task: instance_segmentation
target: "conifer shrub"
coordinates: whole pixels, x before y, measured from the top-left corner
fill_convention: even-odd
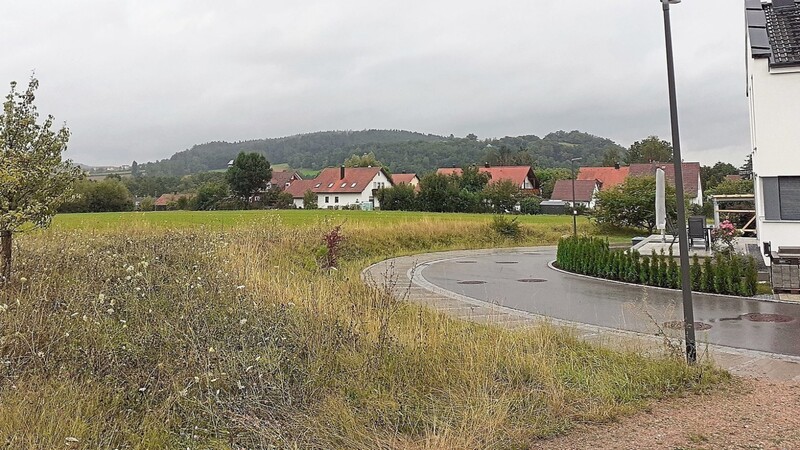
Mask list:
[[[558,246],[556,263],[559,268],[570,272],[602,278],[652,286],[678,289],[682,286],[679,265],[671,249],[668,254],[652,252],[650,256],[641,256],[638,252],[630,251],[611,250],[605,238],[588,237],[567,237],[560,239]],[[752,257],[716,253],[715,258],[705,258],[702,263],[697,255],[693,256],[690,271],[691,288],[695,291],[728,295],[755,296],[757,283],[757,267]]]

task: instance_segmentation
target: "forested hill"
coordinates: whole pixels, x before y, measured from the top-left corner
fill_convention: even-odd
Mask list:
[[[241,151],[263,153],[272,164],[287,163],[293,168],[320,169],[341,164],[351,155],[371,152],[393,172],[405,171],[423,173],[434,171],[439,167],[461,166],[467,164],[489,162],[493,164],[529,164],[539,167],[569,167],[569,158],[582,157],[581,165],[599,165],[608,149],[625,150],[611,140],[576,131],[551,133],[542,138],[533,135],[480,140],[473,135],[463,138],[447,137],[397,130],[367,130],[363,131],[335,131],[311,133],[281,138],[236,142],[213,142],[197,145],[189,149],[175,154],[169,159],[143,164],[139,167],[151,176],[182,175],[224,168]]]

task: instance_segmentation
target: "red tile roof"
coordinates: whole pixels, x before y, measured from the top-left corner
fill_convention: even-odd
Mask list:
[[[366,189],[371,187],[372,180],[383,170],[379,167],[366,167],[364,168],[345,168],[345,177],[341,178],[341,168],[325,168],[314,180],[299,180],[292,183],[286,190],[296,198],[302,198],[304,193],[308,190],[317,193],[361,193]]]
[[[489,167],[479,167],[479,173],[487,173],[491,176],[490,183],[508,179],[515,183],[516,186],[522,187],[526,177],[533,184],[534,189],[538,188],[538,182],[532,169],[530,166],[493,166]],[[449,175],[462,173],[462,168],[439,168],[437,171],[438,174]]]
[[[303,179],[296,171],[281,170],[279,171],[272,171],[272,177],[270,183],[273,187],[277,187],[283,189],[286,187],[287,183],[292,183],[293,181]]]
[[[289,186],[284,189],[284,192],[291,194],[295,198],[303,198],[306,191],[311,190],[312,192],[314,191],[313,187],[316,184],[314,180],[301,180],[303,179],[292,182]]]
[[[411,184],[414,178],[417,178],[417,175],[413,173],[403,173],[401,174],[393,174],[391,178],[394,184],[398,184],[402,183]]]
[[[154,203],[155,206],[165,206],[170,203],[175,202],[182,198],[191,199],[195,194],[162,194]]]
[[[623,183],[629,174],[629,167],[625,166],[620,168],[610,167],[581,167],[578,172],[575,180],[597,180],[601,182],[603,189],[607,189]]]
[[[682,165],[682,172],[685,195],[690,198],[696,198],[700,189],[700,162],[684,162]],[[663,167],[666,179],[669,183],[674,183],[675,180],[674,163],[646,163],[644,164],[630,164],[630,176],[655,176],[655,172],[658,167]]]
[[[575,180],[575,202],[590,202],[594,194],[597,183],[598,182],[594,180]],[[572,201],[572,180],[557,180],[554,186],[553,192],[551,196],[552,200]]]

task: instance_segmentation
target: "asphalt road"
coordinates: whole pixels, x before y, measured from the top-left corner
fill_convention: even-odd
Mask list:
[[[548,267],[548,263],[555,259],[555,249],[549,248],[530,252],[498,251],[490,255],[460,258],[431,262],[416,275],[441,288],[475,299],[559,319],[638,332],[655,333],[666,324],[677,320],[677,328],[682,324],[681,291],[658,289],[614,283],[563,273]],[[800,304],[777,303],[736,297],[694,294],[695,321],[709,328],[705,331],[697,330],[698,342],[800,357]],[[783,322],[751,320],[770,320],[770,316],[747,316],[747,314],[778,314]],[[679,328],[670,334],[683,335]]]

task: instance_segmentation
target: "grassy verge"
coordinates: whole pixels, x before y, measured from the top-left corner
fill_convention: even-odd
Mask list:
[[[706,367],[688,368],[679,358],[649,359],[630,353],[616,353],[579,342],[569,334],[549,327],[517,332],[458,322],[421,308],[399,302],[383,290],[368,288],[359,281],[359,271],[369,262],[397,254],[438,249],[553,243],[571,228],[571,223],[526,223],[519,241],[507,240],[490,232],[486,220],[436,220],[346,221],[339,271],[320,270],[321,235],[339,223],[338,217],[287,225],[285,217],[263,216],[254,221],[224,228],[132,222],[86,229],[61,221],[50,231],[20,238],[14,283],[0,292],[0,442],[11,448],[249,448],[274,446],[278,448],[525,448],[534,439],[564,432],[578,422],[610,420],[655,398],[708,388],[726,379],[725,374]]]

